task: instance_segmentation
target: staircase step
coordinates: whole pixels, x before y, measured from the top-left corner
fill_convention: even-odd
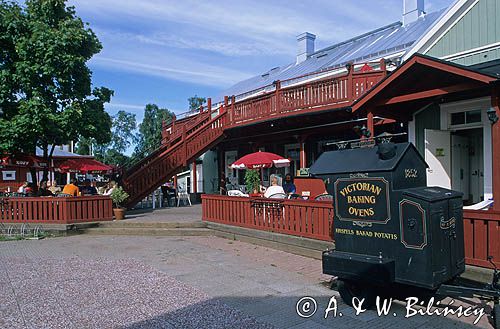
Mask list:
[[[187,228],[206,228],[207,224],[201,221],[185,222],[139,222],[129,221],[123,220],[125,221],[100,222],[99,228],[145,228],[164,229]]]
[[[103,228],[97,227],[99,228],[90,228],[83,230],[82,229],[82,233],[93,235],[115,235],[158,236],[213,236],[213,231],[209,229],[203,228]]]

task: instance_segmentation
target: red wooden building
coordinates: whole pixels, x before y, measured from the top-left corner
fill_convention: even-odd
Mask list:
[[[464,204],[479,208],[492,208],[488,211],[465,209],[467,260],[469,264],[487,266],[486,257],[492,255],[500,262],[500,201],[492,204],[489,199],[500,199],[500,136],[499,81],[500,65],[495,64],[499,58],[491,57],[472,66],[458,64],[461,54],[474,56],[495,47],[495,40],[482,48],[472,48],[446,60],[448,55],[434,57],[418,54],[429,41],[436,46],[457,24],[485,2],[455,1],[450,8],[438,12],[425,14],[420,1],[415,1],[415,10],[404,14],[403,23],[398,22],[321,50],[314,51],[314,35],[307,33],[298,36],[299,52],[294,63],[275,68],[263,74],[239,83],[225,92],[225,96],[213,104],[211,100],[197,114],[191,114],[164,127],[163,143],[160,148],[125,173],[123,183],[130,195],[128,206],[132,206],[172,177],[187,168],[191,168],[191,192],[214,192],[218,188],[207,189],[208,182],[218,182],[223,174],[234,184],[242,183],[240,174],[228,167],[238,157],[257,150],[264,150],[284,155],[292,160],[292,167],[283,170],[282,174],[308,168],[323,151],[328,150],[333,142],[360,138],[359,131],[368,131],[370,138],[385,133],[397,134],[396,140],[413,142],[431,165],[427,176],[430,183],[464,191]],[[251,208],[251,200],[231,197],[204,195],[203,200],[203,215],[205,220],[326,240],[332,240],[333,209],[327,204],[286,201],[281,202],[288,217],[276,222],[258,217]],[[463,102],[480,105],[475,108],[462,110]],[[442,134],[435,131],[447,131],[447,139],[436,139]],[[461,155],[451,159],[451,152]],[[438,169],[449,167],[438,174]]]

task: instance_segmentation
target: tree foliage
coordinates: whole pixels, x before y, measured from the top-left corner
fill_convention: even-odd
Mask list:
[[[129,157],[123,154],[136,142],[136,115],[125,111],[119,111],[112,118],[111,141],[108,143],[101,144],[97,139],[91,138],[81,138],[77,145],[77,153],[82,154],[93,154],[97,160],[101,161],[107,164],[118,165],[122,165],[128,161]]]
[[[111,137],[111,119],[104,109],[104,103],[109,102],[113,92],[105,87],[92,89],[91,72],[87,65],[88,60],[102,49],[96,34],[76,15],[74,7],[68,7],[65,0],[26,0],[24,5],[0,0],[0,106],[2,113],[0,120],[0,151],[34,153],[36,145],[43,149],[45,159],[50,159],[54,146],[68,143],[79,138],[93,139],[98,143],[108,143]]]
[[[162,122],[169,124],[175,115],[167,109],[160,108],[155,104],[147,104],[145,108],[143,121],[139,126],[139,134],[136,149],[135,147],[134,157],[141,158],[147,155],[160,146],[161,140]]]
[[[206,98],[200,97],[196,96],[198,95],[193,95],[195,96],[188,98],[189,107],[190,111],[194,111],[199,109],[206,101]]]

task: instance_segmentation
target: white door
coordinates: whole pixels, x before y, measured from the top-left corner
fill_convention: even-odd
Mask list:
[[[465,136],[451,135],[452,141],[452,178],[451,185],[453,190],[459,191],[463,193],[463,200],[468,200],[470,192],[470,168],[469,153],[470,151],[469,138]]]
[[[451,188],[451,140],[449,131],[435,130],[425,129],[425,159],[429,167],[427,170],[427,182],[428,186],[440,186],[446,188]]]

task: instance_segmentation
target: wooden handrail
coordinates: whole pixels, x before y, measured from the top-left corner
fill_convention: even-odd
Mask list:
[[[85,222],[108,221],[113,219],[112,207],[113,208],[111,197],[103,196],[84,196],[82,197],[16,197],[0,198],[0,223],[26,223],[43,224],[48,223],[69,224]]]

